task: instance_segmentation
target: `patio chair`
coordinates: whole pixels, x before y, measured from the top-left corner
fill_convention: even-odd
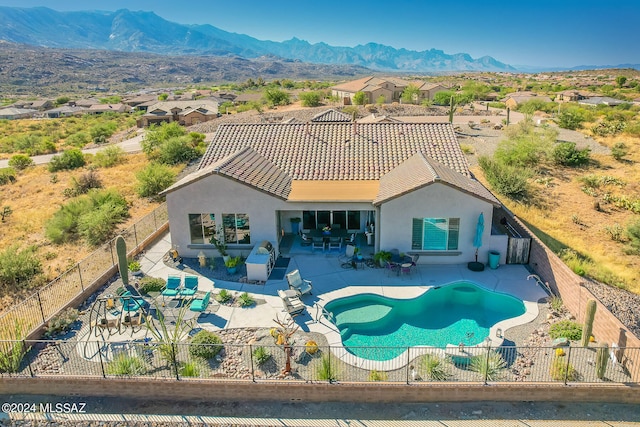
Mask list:
[[[144,308],[145,304],[146,304],[142,297],[132,295],[128,290],[120,296],[120,301],[122,305],[124,312],[135,312]]]
[[[168,276],[166,285],[164,289],[162,290],[161,295],[164,297],[177,297],[180,291],[181,282],[181,278],[178,276],[172,276]]]
[[[209,303],[210,299],[211,291],[208,291],[204,296],[203,298],[197,298],[193,299],[189,307],[190,310],[196,312],[201,312],[205,311]]]
[[[291,317],[293,317],[300,314],[304,311],[306,307],[298,297],[287,293],[293,291],[286,291],[278,290],[278,294],[283,302],[284,309],[288,312]]]
[[[198,276],[185,276],[183,288],[179,290],[179,297],[192,297],[196,294],[198,287]]]
[[[394,273],[399,276],[400,270],[400,264],[397,263],[392,261],[387,261],[385,268],[386,268],[387,272],[387,276],[392,275],[390,274]]]
[[[312,251],[313,251],[318,248],[318,249],[322,249],[324,252],[325,246],[325,245],[324,241],[322,237],[313,237],[312,240]]]
[[[355,246],[347,243],[344,255],[340,256],[339,259],[342,262],[348,262],[350,263],[352,261],[355,254]]]
[[[332,249],[338,249],[340,252],[342,245],[342,238],[340,237],[330,237],[328,248],[329,252]]]
[[[312,288],[312,283],[310,280],[302,279],[300,273],[298,269],[296,269],[286,275],[287,280],[289,285],[289,288],[296,291],[300,297],[305,294],[311,294]]]

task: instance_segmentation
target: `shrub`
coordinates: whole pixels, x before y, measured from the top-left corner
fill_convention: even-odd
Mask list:
[[[76,178],[72,176],[72,187],[64,190],[65,196],[70,197],[75,197],[79,195],[85,194],[89,192],[89,190],[94,189],[102,188],[102,183],[98,175],[95,171],[89,171]]]
[[[491,350],[486,354],[474,356],[470,359],[469,369],[482,375],[483,378],[487,381],[496,381],[501,379],[504,374],[504,370],[507,366],[506,362],[498,352]]]
[[[83,153],[78,149],[71,149],[64,152],[60,155],[53,156],[48,166],[48,170],[51,172],[54,172],[62,170],[69,170],[81,167],[85,165],[85,161]]]
[[[174,183],[176,175],[171,169],[164,165],[152,163],[136,174],[138,182],[137,194],[141,197],[158,197],[158,193],[164,190]]]
[[[222,341],[219,336],[209,331],[202,330],[194,336],[189,345],[189,352],[191,356],[198,357],[206,359],[210,359],[217,355],[223,348]]]
[[[180,376],[185,377],[200,377],[200,372],[201,374],[200,368],[198,363],[194,361],[187,362],[183,362],[179,368],[179,372]]]
[[[25,287],[29,281],[43,273],[41,262],[37,256],[35,247],[30,247],[19,251],[18,245],[15,244],[4,249],[0,254],[0,286],[14,288]]]
[[[11,167],[17,170],[21,171],[29,167],[34,165],[34,162],[32,158],[26,155],[22,154],[16,154],[9,159],[8,164]]]
[[[557,381],[574,381],[578,379],[578,374],[574,367],[569,363],[564,356],[554,356],[553,360],[550,367],[550,374],[553,379]]]
[[[106,143],[111,135],[116,131],[117,127],[116,123],[110,122],[105,122],[94,125],[89,131],[90,135],[92,139],[95,144],[99,144]]]
[[[388,379],[388,374],[383,371],[371,370],[368,377],[369,381],[387,381]]]
[[[201,154],[192,144],[191,139],[187,136],[183,137],[179,137],[171,138],[163,142],[159,147],[156,159],[159,163],[170,165],[174,165],[182,163],[187,163],[196,158]]]
[[[560,142],[554,149],[552,155],[554,162],[560,165],[573,167],[587,164],[590,159],[590,148],[578,149],[577,150],[575,142]]]
[[[68,136],[65,140],[65,144],[77,148],[81,148],[88,144],[90,141],[89,135],[85,132],[78,132]]]
[[[422,376],[432,381],[444,381],[448,379],[449,375],[445,366],[444,359],[436,355],[432,354],[425,354],[420,360],[419,366],[420,370]]]
[[[4,185],[10,183],[12,183],[16,181],[16,170],[11,167],[7,167],[9,168],[4,168],[0,169],[0,185]]]
[[[256,302],[255,301],[247,292],[243,292],[238,298],[238,301],[241,307],[247,307],[252,305]]]
[[[529,171],[500,163],[484,156],[479,158],[479,163],[484,173],[487,180],[496,191],[508,197],[516,200],[525,198],[529,191],[529,187],[527,179],[530,175]]]
[[[46,330],[44,334],[47,338],[53,337],[58,334],[68,331],[71,327],[78,319],[79,314],[77,309],[71,308],[67,308],[57,315],[52,318],[47,324]]]
[[[617,142],[612,146],[611,150],[611,154],[614,159],[618,161],[622,161],[629,151],[627,145],[623,142]]]
[[[568,109],[563,109],[558,116],[558,126],[565,129],[575,130],[581,128],[584,121],[584,117],[576,110]]]
[[[623,242],[623,237],[624,229],[617,223],[612,226],[605,226],[605,231],[613,241],[619,242]]]
[[[564,307],[563,302],[561,298],[557,296],[552,296],[549,301],[550,306],[552,310],[558,313],[560,313],[564,311]]]
[[[575,322],[568,320],[563,320],[558,322],[551,325],[550,328],[549,335],[554,339],[561,338],[565,338],[573,341],[580,340],[582,336],[582,326]]]
[[[258,346],[252,353],[254,359],[258,365],[262,365],[268,361],[271,357],[271,354],[262,346]]]
[[[115,203],[106,202],[99,205],[91,211],[85,212],[82,216],[78,218],[78,228],[79,236],[83,238],[90,246],[97,246],[112,237],[113,231],[116,225],[124,220],[128,215],[128,209],[125,202],[121,203],[113,201]]]
[[[336,381],[338,376],[337,371],[336,365],[336,361],[329,355],[323,355],[318,366],[316,370],[317,378],[320,380],[325,380],[331,382]]]
[[[166,281],[164,279],[147,276],[140,280],[140,284],[139,291],[142,294],[147,294],[150,292],[161,292],[166,285]]]
[[[124,160],[125,152],[121,147],[115,145],[111,145],[96,153],[93,159],[93,163],[99,167],[108,168],[116,165],[120,163]]]
[[[302,92],[299,96],[302,102],[301,101],[302,106],[307,107],[316,107],[320,105],[322,100],[322,93],[314,91],[312,92]]]
[[[640,250],[640,219],[632,222],[627,225],[626,232],[628,238],[631,246],[637,250]]]
[[[233,299],[233,295],[226,289],[221,289],[219,293],[216,295],[216,299],[219,303],[224,304],[228,303]]]
[[[141,375],[145,374],[147,370],[144,361],[138,356],[133,356],[123,352],[121,352],[115,356],[113,360],[106,365],[106,373],[111,375],[128,376]]]

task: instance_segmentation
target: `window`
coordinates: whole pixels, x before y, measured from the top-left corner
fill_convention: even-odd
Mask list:
[[[222,214],[224,230],[225,242],[232,244],[250,244],[250,223],[248,214]]]
[[[457,250],[459,237],[459,218],[413,218],[412,241],[412,250]]]
[[[323,211],[303,211],[303,229],[318,229],[327,225],[336,226],[342,229],[358,230],[361,229],[361,224],[360,220],[361,216],[361,211],[347,211],[343,210],[337,211]]]
[[[215,233],[216,226],[215,223],[215,214],[189,214],[189,221],[191,244],[201,244],[210,243],[210,239]]]

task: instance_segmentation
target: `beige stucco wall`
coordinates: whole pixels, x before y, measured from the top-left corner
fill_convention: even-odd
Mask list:
[[[380,218],[378,222],[377,231],[380,235],[381,249],[386,250],[396,248],[401,252],[410,252],[412,237],[412,219],[429,217],[442,218],[460,218],[459,243],[458,251],[462,254],[449,256],[420,256],[419,263],[445,264],[464,263],[475,260],[475,249],[472,245],[480,212],[484,213],[485,225],[483,237],[483,245],[480,249],[478,260],[486,262],[489,249],[498,250],[503,254],[503,262],[507,244],[502,248],[497,247],[502,243],[500,239],[491,239],[491,225],[493,208],[491,204],[450,187],[443,184],[436,183],[385,203],[380,208]]]

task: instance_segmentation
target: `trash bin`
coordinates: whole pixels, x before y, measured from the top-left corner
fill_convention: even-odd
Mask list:
[[[489,251],[489,267],[492,269],[497,269],[499,264],[500,258],[500,253],[497,251]]]

